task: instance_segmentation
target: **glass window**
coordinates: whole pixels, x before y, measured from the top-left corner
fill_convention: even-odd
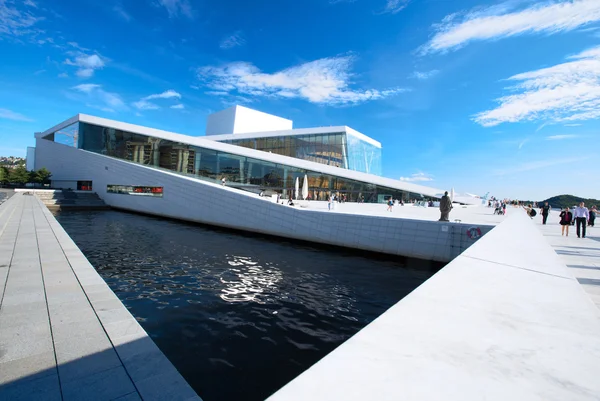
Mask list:
[[[130,195],[140,196],[159,197],[163,197],[163,187],[143,186],[119,185],[107,185],[107,192],[110,193]]]
[[[78,148],[80,146],[79,139],[79,123],[75,123],[53,133],[53,138],[52,136],[54,142]]]

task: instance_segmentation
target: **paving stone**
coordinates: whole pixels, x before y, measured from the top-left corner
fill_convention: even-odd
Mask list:
[[[32,380],[48,376],[57,374],[54,350],[18,359],[5,362],[0,362],[0,372],[3,372],[0,376],[0,386],[9,384],[17,380]]]
[[[96,314],[90,306],[82,303],[62,303],[64,304],[52,305],[49,306],[50,318],[53,325],[65,324],[79,322],[88,322],[97,320]],[[62,309],[57,308],[65,305],[72,306],[72,310],[66,307]]]
[[[146,333],[136,320],[132,317],[133,318],[107,324],[103,326],[114,345],[114,340],[119,338],[126,337],[134,335],[146,336]]]
[[[125,307],[122,302],[118,299],[113,299],[109,300],[97,301],[92,304],[94,308],[97,312],[100,311],[123,310]]]
[[[107,336],[102,326],[98,320],[94,318],[95,319],[65,323],[60,323],[52,322],[52,329],[55,344],[79,337],[98,337]]]
[[[163,374],[140,381],[135,381],[136,386],[140,394],[144,401],[172,401],[195,400],[202,401],[195,392],[187,383],[179,373],[177,372]]]
[[[142,400],[140,396],[137,392],[134,392],[115,399],[114,401],[140,401]]]
[[[69,339],[68,338],[54,343],[57,361],[60,364],[73,361],[79,358],[81,358],[108,350],[113,350],[113,346],[104,333],[99,334],[94,334],[87,336],[75,336]]]
[[[113,343],[120,357],[124,361],[138,354],[156,352],[158,348],[151,338],[146,335],[138,334],[121,337],[113,340]]]
[[[2,304],[0,311],[0,322],[4,323],[4,319],[9,320],[16,315],[26,315],[35,311],[40,310],[45,310],[47,314],[47,309],[45,301],[38,302],[32,302],[23,304],[9,305]]]
[[[123,360],[125,366],[132,379],[136,382],[155,376],[168,373],[176,373],[177,371],[163,353],[158,349],[151,352],[139,353]]]
[[[44,303],[43,306],[38,309],[31,310],[26,314],[20,313],[9,315],[11,314],[5,314],[4,310],[0,310],[0,323],[2,328],[15,327],[20,327],[26,330],[28,326],[36,326],[40,324],[48,321],[48,312]]]
[[[4,297],[2,301],[2,305],[8,305],[6,306],[14,305],[18,305],[22,304],[31,303],[45,302],[45,295],[43,291],[29,292],[28,293],[16,294],[11,291],[9,294],[10,286],[5,292]]]
[[[71,356],[72,359],[68,362],[59,360],[58,369],[61,380],[61,383],[71,382],[73,381],[78,382],[82,378],[117,367],[122,367],[122,364],[112,347],[102,351],[91,353],[74,358]]]
[[[52,342],[50,332],[49,322],[45,321],[35,325],[8,327],[0,327],[0,362],[5,362],[26,357],[31,355],[40,354],[48,351],[52,351]]]
[[[71,292],[60,292],[60,290],[56,290],[56,293],[51,294],[53,295],[48,294],[48,305],[51,306],[58,305],[64,303],[89,303],[83,291]],[[51,290],[48,287],[47,290]]]
[[[93,305],[94,303],[98,301],[113,300],[118,300],[120,301],[116,295],[107,287],[107,288],[100,290],[92,292],[88,291],[86,287],[86,294]]]
[[[122,366],[111,369],[88,376],[80,380],[74,382],[62,383],[63,396],[64,401],[77,401],[81,400],[92,401],[108,401],[135,392],[135,388]]]
[[[0,400],[15,401],[60,401],[62,400],[60,388],[59,386],[58,375],[55,374],[32,380],[18,380],[8,385],[0,386]]]
[[[128,320],[132,318],[132,316],[127,309],[123,308],[122,309],[100,310],[96,311],[102,323],[103,324],[107,324],[116,322],[124,320]]]

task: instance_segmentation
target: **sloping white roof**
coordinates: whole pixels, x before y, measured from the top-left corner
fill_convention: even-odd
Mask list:
[[[212,139],[218,136],[213,136],[209,139],[205,137],[195,137],[156,129],[107,119],[83,114],[79,114],[41,133],[35,133],[36,138],[40,138],[66,127],[78,121],[82,122],[154,137],[204,148],[249,157],[274,163],[283,164],[298,168],[372,184],[434,197],[439,197],[445,191],[438,189],[419,185],[365,173],[280,155],[224,143]],[[327,127],[325,128],[314,128],[306,130],[329,130],[324,132],[345,132],[339,130],[331,131],[332,128],[348,128],[346,127]],[[245,134],[235,134],[235,138],[240,138]]]

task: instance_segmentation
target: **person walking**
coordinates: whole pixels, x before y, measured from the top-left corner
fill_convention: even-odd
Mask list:
[[[447,190],[444,195],[441,199],[439,209],[441,213],[441,217],[440,217],[439,221],[444,221],[448,222],[449,220],[449,214],[452,208],[452,202],[449,196]]]
[[[586,225],[589,218],[589,210],[585,207],[585,203],[581,202],[574,210],[573,216],[575,220],[576,224],[577,237],[585,238],[586,234]]]
[[[566,236],[570,235],[569,234],[569,225],[570,227],[572,220],[573,222],[573,215],[568,206],[560,213],[560,215],[561,235],[565,236],[565,230],[566,232]]]
[[[331,195],[328,195],[327,198],[328,206],[328,210],[331,210],[331,204],[332,200]]]
[[[542,223],[544,225],[546,225],[547,219],[551,208],[548,203],[549,202],[545,202],[543,206],[541,207]]]
[[[594,204],[589,211],[589,217],[588,224],[590,227],[594,227],[597,210],[596,206]]]
[[[387,203],[388,204],[387,211],[392,212],[393,204],[394,206],[392,198],[390,198]]]

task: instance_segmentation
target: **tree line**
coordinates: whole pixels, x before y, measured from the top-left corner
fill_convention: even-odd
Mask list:
[[[43,185],[50,184],[50,179],[52,175],[45,167],[37,170],[27,171],[26,167],[22,165],[14,168],[9,168],[5,166],[0,166],[0,185],[24,185],[28,183],[34,183]]]

